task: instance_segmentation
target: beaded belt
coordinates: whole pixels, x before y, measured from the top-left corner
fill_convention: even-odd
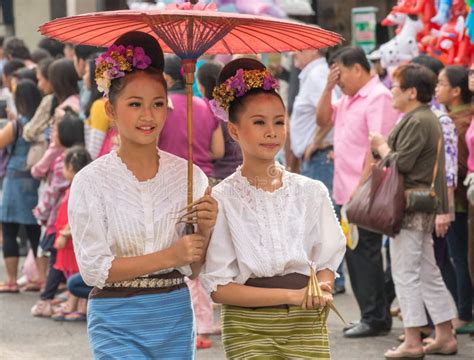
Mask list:
[[[151,288],[166,288],[183,284],[184,282],[184,277],[173,278],[153,277],[146,277],[144,278],[137,278],[132,280],[128,280],[109,283],[105,283],[105,287],[112,288],[144,288],[142,289]]]

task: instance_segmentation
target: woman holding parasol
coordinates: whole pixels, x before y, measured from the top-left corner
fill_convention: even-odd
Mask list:
[[[88,333],[95,358],[155,358],[161,354],[174,359],[193,359],[195,346],[193,313],[189,294],[183,276],[196,277],[199,273],[217,212],[217,204],[210,195],[207,178],[199,168],[194,167],[194,195],[200,198],[191,210],[193,222],[197,225],[195,234],[180,236],[176,226],[176,213],[186,205],[186,161],[156,148],[157,139],[166,119],[167,103],[166,83],[163,77],[163,53],[155,38],[147,34],[135,31],[121,35],[106,52],[97,59],[96,80],[100,90],[107,94],[106,113],[115,122],[120,138],[120,148],[97,160],[77,174],[72,185],[69,207],[69,216],[78,264],[85,282],[95,288],[91,291],[88,316]]]

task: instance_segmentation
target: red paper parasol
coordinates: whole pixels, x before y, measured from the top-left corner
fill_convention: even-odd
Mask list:
[[[333,46],[342,42],[342,37],[338,34],[327,31],[315,26],[267,17],[217,12],[213,4],[207,5],[186,3],[181,5],[174,5],[167,10],[137,11],[130,10],[99,12],[57,19],[40,26],[39,31],[44,35],[64,42],[93,45],[101,47],[110,45],[122,34],[134,30],[148,33],[156,37],[165,52],[173,52],[183,60],[188,100],[188,149],[189,153],[188,164],[188,204],[192,204],[192,90],[196,61],[202,54],[250,54],[284,52],[308,49],[314,49]]]

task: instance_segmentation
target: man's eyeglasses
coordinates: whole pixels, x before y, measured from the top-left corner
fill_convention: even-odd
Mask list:
[[[469,77],[470,76],[474,76],[474,69],[469,69],[468,72]]]

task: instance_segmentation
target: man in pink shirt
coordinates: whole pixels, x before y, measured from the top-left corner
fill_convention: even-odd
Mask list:
[[[333,195],[336,204],[341,206],[347,203],[358,186],[362,176],[368,169],[370,164],[367,160],[370,147],[368,138],[370,132],[378,132],[387,136],[400,115],[392,107],[390,90],[383,85],[377,76],[370,76],[370,65],[362,49],[355,47],[344,47],[334,54],[327,84],[318,104],[317,120],[318,126],[334,125],[334,172]],[[354,250],[347,249],[346,258],[352,287],[361,311],[361,320],[344,330],[344,337],[357,337],[374,336],[388,332],[391,328],[391,318],[384,291],[384,274],[381,250],[382,242],[382,235],[359,228],[359,243]],[[337,102],[332,103],[331,93],[337,83],[344,94]]]

